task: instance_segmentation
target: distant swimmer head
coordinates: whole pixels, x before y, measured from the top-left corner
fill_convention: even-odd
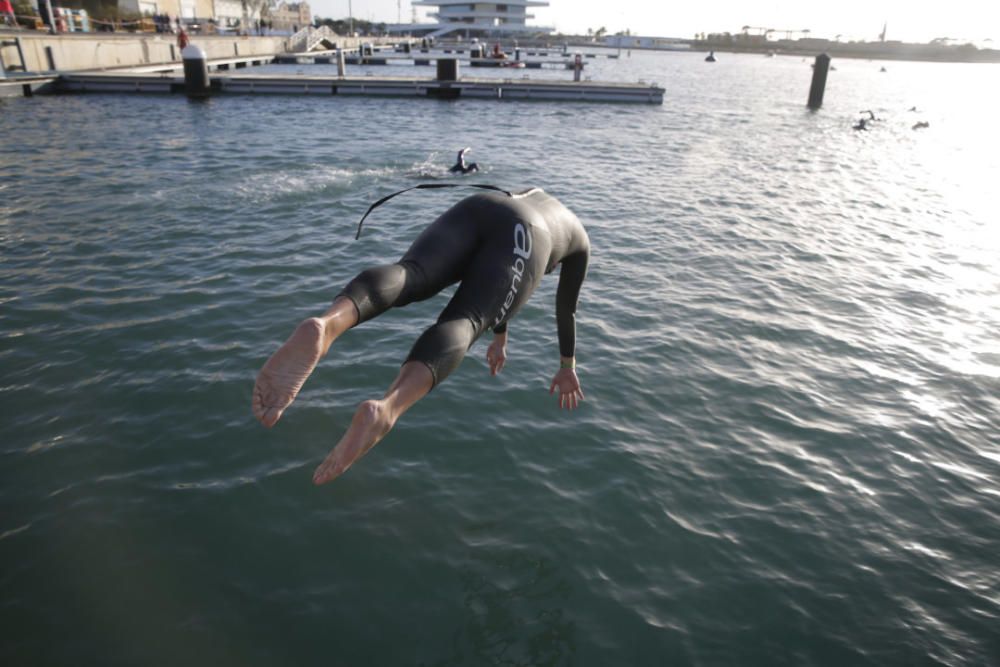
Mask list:
[[[930,124],[926,121],[920,121],[913,125],[912,128],[914,130],[929,128]]]

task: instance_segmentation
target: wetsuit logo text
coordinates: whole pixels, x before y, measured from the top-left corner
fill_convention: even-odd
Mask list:
[[[507,315],[516,297],[526,266],[526,261],[531,257],[531,237],[523,224],[517,223],[514,229],[514,237],[512,270],[513,274],[511,285],[493,326],[497,327]]]

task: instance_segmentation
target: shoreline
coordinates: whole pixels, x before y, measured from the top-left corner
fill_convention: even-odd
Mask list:
[[[559,49],[565,45],[572,49],[593,48],[684,53],[688,52],[705,53],[712,51],[723,53],[746,53],[750,54],[813,57],[821,53],[837,58],[925,62],[971,63],[1000,63],[1000,49],[983,49],[968,45],[961,46],[896,42],[853,42],[847,43],[816,39],[800,40],[778,40],[771,42],[757,43],[738,40],[699,40],[679,39],[671,40],[675,47],[632,45],[611,45],[590,41],[580,36],[565,36],[561,38],[518,40],[521,46],[546,46],[552,49]]]

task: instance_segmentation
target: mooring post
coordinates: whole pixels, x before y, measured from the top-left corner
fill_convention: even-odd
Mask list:
[[[582,57],[581,53],[577,53],[574,57],[574,62],[573,66],[574,74],[574,82],[579,82],[581,79],[581,72],[583,68]]]
[[[182,56],[185,82],[185,91],[189,98],[206,98],[210,92],[210,82],[208,74],[207,57],[204,51],[199,47],[193,44],[188,44],[182,51]]]
[[[521,53],[519,48],[515,46],[515,61],[520,61],[520,55]]]
[[[459,78],[459,60],[452,58],[438,58],[436,65],[438,81],[457,81]]]
[[[814,65],[812,80],[808,102],[808,108],[812,110],[817,110],[822,106],[826,82],[831,59],[825,52],[817,56]]]
[[[337,73],[339,77],[344,77],[346,74],[346,58],[343,49],[337,49]]]

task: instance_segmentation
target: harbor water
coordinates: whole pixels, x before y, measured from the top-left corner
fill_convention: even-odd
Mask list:
[[[587,77],[657,83],[667,90],[663,106],[243,96],[189,102],[182,96],[43,96],[0,100],[0,621],[3,665],[796,665],[996,665],[1000,661],[1000,245],[997,66],[835,60],[821,111],[805,109],[811,74],[808,59],[723,54],[711,65],[698,53],[634,53],[588,63]],[[252,417],[249,398],[257,370],[301,319],[320,312],[359,269],[397,259],[422,227],[467,193],[460,190],[407,193],[375,211],[357,242],[354,228],[370,202],[422,182],[481,182],[508,188],[542,187],[575,211],[589,231],[594,252],[578,315],[578,368],[586,400],[576,412],[560,411],[547,389],[558,364],[553,274],[511,324],[508,366],[491,379],[481,339],[453,375],[404,416],[393,432],[341,478],[317,489],[311,473],[344,432],[359,401],[381,396],[416,337],[446,304],[448,293],[387,314],[341,337],[276,428],[266,431]],[[460,181],[446,170],[465,145],[483,172]],[[862,132],[851,127],[869,108],[879,119]]]

